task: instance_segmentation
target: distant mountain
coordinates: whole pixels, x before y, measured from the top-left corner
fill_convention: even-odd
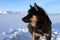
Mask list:
[[[10,39],[11,40],[15,40],[13,39],[18,40],[31,40],[31,36],[27,33],[22,33],[21,35],[19,34],[15,35],[17,36]]]
[[[25,30],[27,32],[23,32],[25,31],[21,29],[21,30],[14,31],[16,30],[11,31],[9,34],[6,35],[10,35],[6,37],[2,40],[27,40],[27,38],[30,40],[31,40],[31,36],[29,32]]]
[[[31,40],[31,34],[28,31],[27,32],[20,32],[18,30],[14,32],[14,30],[10,32],[13,32],[13,33],[9,34],[9,36],[6,36],[3,40]],[[59,35],[60,35],[59,33],[60,33],[60,32],[58,32],[59,30],[58,31],[55,29],[52,31],[52,37],[55,40],[57,39],[57,36],[59,36],[60,37]],[[8,34],[7,35],[8,35]]]
[[[0,10],[0,14],[7,14],[7,11],[4,11]]]
[[[52,24],[59,23],[60,23],[60,14],[48,14],[50,18],[50,19],[52,22]]]
[[[14,35],[12,38],[6,37],[2,40],[28,40],[26,39],[31,40],[31,36],[27,33],[22,33],[24,34],[17,34],[16,37]]]
[[[5,14],[9,14],[14,15],[19,14],[19,15],[23,13],[23,14],[28,12],[23,11],[22,12],[20,11],[19,11],[15,12],[17,11],[12,11],[0,10],[0,14],[3,14],[1,15]]]
[[[56,23],[52,25],[52,28],[60,31],[60,23]]]

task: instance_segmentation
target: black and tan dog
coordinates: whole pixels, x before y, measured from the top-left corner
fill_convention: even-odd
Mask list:
[[[48,16],[44,10],[35,3],[34,4],[33,8],[30,4],[30,9],[28,11],[28,15],[21,19],[26,23],[30,23],[28,25],[29,32],[30,32],[32,36],[32,40],[39,40],[40,38],[40,36],[45,36],[46,38],[46,40],[51,40],[51,24],[52,24]]]

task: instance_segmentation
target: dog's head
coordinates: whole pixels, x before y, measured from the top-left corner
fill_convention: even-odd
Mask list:
[[[22,17],[22,19],[24,22],[29,23],[34,20],[35,21],[37,21],[37,16],[38,12],[37,14],[38,8],[38,7],[35,2],[34,6],[33,8],[30,4],[30,9],[28,11],[27,17],[26,15],[23,19]]]
[[[45,21],[45,17],[49,20],[47,15],[46,14],[44,10],[35,3],[34,2],[34,6],[31,6],[30,4],[30,9],[28,11],[27,17],[26,15],[24,18],[21,19],[26,23],[29,23],[33,21],[39,21],[44,19]]]

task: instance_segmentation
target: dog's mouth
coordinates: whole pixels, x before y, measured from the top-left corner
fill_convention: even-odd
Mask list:
[[[23,20],[22,21],[26,23],[30,23],[31,21],[31,20],[25,17],[21,19]]]

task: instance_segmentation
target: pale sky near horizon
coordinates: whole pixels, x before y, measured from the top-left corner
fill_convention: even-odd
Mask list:
[[[60,13],[60,0],[0,0],[0,10],[5,10],[18,11],[28,11],[30,3],[33,7],[34,3],[34,2],[38,3],[36,4],[42,7],[46,12],[51,13]]]

